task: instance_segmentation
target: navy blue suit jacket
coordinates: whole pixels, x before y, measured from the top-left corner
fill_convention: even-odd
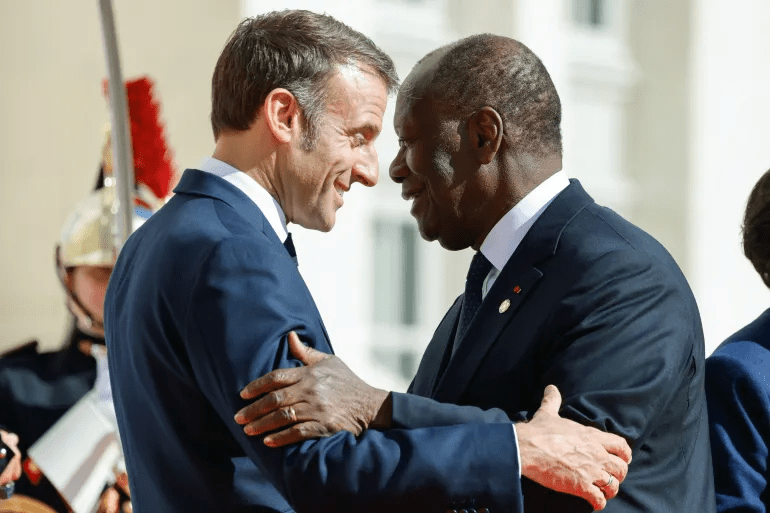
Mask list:
[[[105,306],[105,327],[114,400],[132,491],[132,500],[136,513],[273,511],[352,512],[443,512],[459,501],[492,511],[521,511],[521,491],[511,426],[504,417],[501,423],[365,432],[359,439],[346,432],[283,449],[265,448],[260,437],[247,437],[232,418],[244,404],[238,393],[248,382],[274,369],[300,365],[288,355],[286,333],[295,329],[303,341],[322,351],[332,350],[314,302],[294,263],[256,205],[242,192],[219,177],[196,170],[185,171],[174,197],[130,237],[120,254],[108,288]]]
[[[618,496],[607,503],[606,512],[675,512],[712,513],[715,509],[704,385],[704,343],[699,314],[688,284],[668,252],[653,238],[608,209],[596,205],[575,179],[535,222],[493,285],[442,376],[439,372],[447,344],[454,336],[462,301],[461,295],[442,320],[424,356],[409,391],[424,397],[420,403],[402,394],[394,395],[394,422],[401,427],[447,424],[465,419],[499,421],[502,413],[514,421],[531,416],[538,407],[545,385],[556,384],[563,395],[562,416],[623,436],[633,448],[633,461]],[[587,501],[555,492],[523,479],[525,512],[576,512],[593,510]],[[459,404],[453,414],[435,401]],[[500,308],[504,301],[510,301],[509,309]]]
[[[770,414],[770,310],[766,310],[761,316],[723,342],[706,361],[706,387],[708,403],[717,506],[718,512],[767,512],[770,505]]]

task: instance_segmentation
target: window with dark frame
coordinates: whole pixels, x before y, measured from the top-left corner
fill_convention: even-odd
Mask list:
[[[573,0],[573,19],[574,23],[580,26],[585,26],[594,29],[603,27],[606,23],[606,0]]]

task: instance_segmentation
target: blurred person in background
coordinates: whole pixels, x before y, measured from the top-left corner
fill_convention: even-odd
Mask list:
[[[114,225],[114,179],[112,175],[111,144],[108,133],[95,190],[68,214],[55,249],[56,270],[66,294],[66,304],[72,315],[72,327],[62,349],[40,353],[34,340],[4,353],[0,359],[0,426],[18,438],[22,459],[22,471],[11,500],[0,501],[0,512],[69,512],[71,507],[27,454],[28,449],[89,391],[96,388],[105,404],[105,411],[111,411],[111,396],[103,328],[104,297],[116,256],[113,234]],[[143,77],[126,82],[134,159],[136,194],[133,216],[134,230],[161,206],[170,189],[175,173],[158,115],[159,106],[154,99],[150,78]],[[119,473],[115,485],[104,491],[99,508],[100,513],[124,512],[130,505],[125,473]]]
[[[412,428],[442,423],[518,421],[528,417],[538,408],[540,391],[551,382],[564,394],[561,416],[623,436],[634,451],[627,477],[614,499],[607,502],[607,511],[645,513],[666,511],[712,513],[715,509],[704,387],[704,341],[698,309],[688,283],[670,254],[652,237],[607,208],[597,205],[577,180],[570,180],[562,169],[561,108],[558,93],[543,63],[526,46],[509,38],[485,34],[463,39],[428,54],[413,68],[399,91],[393,120],[401,148],[390,166],[390,178],[402,186],[402,198],[412,201],[411,211],[424,240],[438,240],[446,250],[475,249],[463,296],[459,296],[437,328],[407,394],[389,393],[369,387],[332,357],[294,346],[308,367],[279,370],[250,385],[242,393],[245,399],[266,395],[235,417],[251,435],[291,428],[269,434],[264,441],[272,446],[330,434],[363,416],[362,426],[371,420],[365,414],[390,401],[390,412],[377,427]],[[526,513],[589,512],[592,505],[555,487],[525,479],[522,484]],[[592,484],[603,492],[619,490],[616,476],[604,471]],[[446,403],[460,405],[453,413]]]
[[[770,507],[770,386],[770,308],[755,320],[725,340],[706,361],[706,383],[717,507],[719,512],[767,512]],[[758,273],[766,286],[770,287],[770,170],[759,179],[749,196],[743,222],[743,251]]]

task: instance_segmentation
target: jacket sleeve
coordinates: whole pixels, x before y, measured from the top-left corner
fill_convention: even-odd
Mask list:
[[[770,370],[770,352],[761,349],[759,354],[751,342],[731,343],[706,360],[706,384],[717,507],[719,512],[766,512],[768,503],[767,490],[769,473],[768,467],[768,444],[770,440]]]
[[[392,392],[393,404],[393,428],[411,429],[441,426],[449,426],[472,423],[506,423],[510,425],[513,421],[507,416],[505,412],[497,408],[486,410],[472,406],[460,406],[452,404],[439,402],[432,399],[414,395]]]
[[[398,511],[443,512],[463,505],[493,511],[522,511],[515,441],[510,425],[506,423],[435,427],[410,430],[367,431],[358,438],[346,432],[283,449],[268,449],[259,437],[248,437],[232,418],[244,404],[237,393],[250,381],[274,369],[300,365],[289,356],[286,334],[295,329],[303,340],[320,350],[330,350],[315,306],[293,262],[284,255],[264,255],[265,250],[241,241],[237,244],[224,243],[211,253],[192,292],[183,337],[198,385],[250,459],[267,475],[273,476],[274,483],[298,512],[387,512]],[[270,261],[271,266],[259,266],[259,261]]]

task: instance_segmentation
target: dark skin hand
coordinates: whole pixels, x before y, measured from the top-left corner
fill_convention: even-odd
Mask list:
[[[370,386],[360,379],[338,358],[306,347],[292,331],[288,338],[290,352],[306,366],[298,368],[276,370],[252,382],[241,391],[241,398],[248,400],[260,398],[239,411],[235,417],[236,422],[244,426],[245,434],[252,435],[270,434],[263,440],[266,445],[276,447],[330,435],[345,429],[358,436],[367,428],[387,429],[392,421],[391,393]],[[531,421],[516,424],[522,475],[546,487],[583,498],[591,503],[595,510],[603,510],[608,500],[617,495],[620,483],[625,479],[631,459],[631,449],[623,438],[558,417],[562,397],[554,385],[548,385],[541,404]]]
[[[391,420],[389,392],[371,387],[352,372],[339,358],[314,350],[301,342],[295,332],[289,332],[288,339],[290,353],[307,366],[298,368],[276,370],[248,384],[240,393],[241,397],[248,400],[264,396],[237,412],[235,419],[238,424],[245,424],[244,432],[249,435],[258,435],[286,428],[265,437],[264,443],[274,448],[306,440],[332,435],[345,429],[358,436],[367,428],[388,428]]]

